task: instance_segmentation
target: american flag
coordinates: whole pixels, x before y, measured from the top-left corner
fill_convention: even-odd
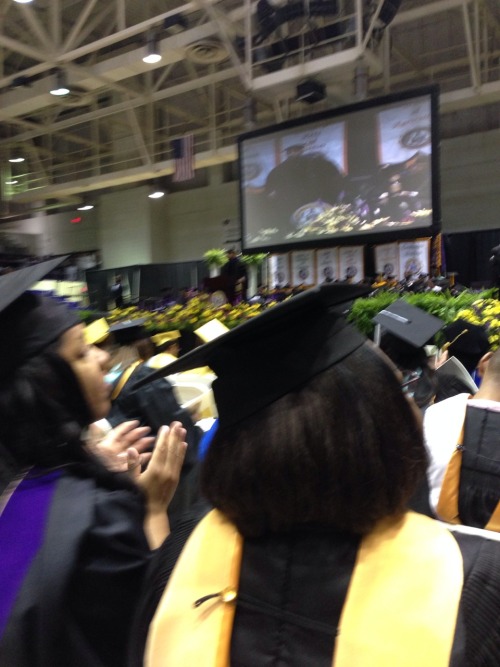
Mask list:
[[[194,178],[194,138],[193,134],[188,134],[171,141],[175,165],[173,180],[175,182],[180,182],[190,180]]]

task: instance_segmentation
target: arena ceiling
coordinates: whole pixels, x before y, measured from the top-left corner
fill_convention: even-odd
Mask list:
[[[171,140],[191,132],[194,136],[197,169],[236,160],[236,137],[244,131],[384,94],[436,83],[441,87],[441,125],[444,137],[500,127],[500,10],[498,0],[195,0],[188,2],[165,0],[34,0],[30,3],[0,0],[0,159],[2,167],[2,219],[33,207],[52,208],[82,201],[88,194],[169,176],[173,170]],[[325,86],[325,98],[312,104],[297,99],[297,85],[311,78]],[[59,98],[49,93],[60,76],[66,81],[71,93]],[[153,65],[142,61],[145,52],[154,45],[158,48],[162,59]],[[8,162],[18,154],[26,158],[22,164]]]

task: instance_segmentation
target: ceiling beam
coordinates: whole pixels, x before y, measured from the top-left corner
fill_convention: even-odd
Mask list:
[[[172,175],[175,169],[173,160],[160,161],[149,166],[144,166],[107,174],[101,174],[87,178],[61,184],[53,185],[14,195],[12,201],[16,203],[27,203],[43,199],[60,198],[127,185],[135,185],[143,181],[148,181],[163,176]],[[237,149],[235,145],[212,151],[203,152],[196,155],[196,168],[199,169],[234,161],[237,157]]]
[[[47,71],[52,68],[53,65],[46,62],[52,55],[30,47],[25,44],[1,34],[0,35],[0,47],[4,47],[4,48],[32,59],[44,63],[36,67],[42,67],[41,71]],[[0,87],[11,84],[14,79],[20,75],[20,71],[14,74],[3,78],[0,82]]]
[[[439,0],[436,2],[422,5],[412,9],[399,11],[391,22],[390,26],[395,27],[407,23],[417,21],[421,19],[429,17],[438,13],[442,13],[456,9],[461,10],[464,4],[469,5],[476,0]]]
[[[40,55],[35,50],[0,35],[0,43],[13,51],[17,50],[32,59],[41,61],[40,64],[0,79],[0,88],[10,85],[15,78],[21,74],[28,77],[39,75],[56,65],[60,65],[96,52],[132,37],[147,33],[151,28],[162,23],[165,19],[181,13],[185,14],[199,10],[197,2],[189,2],[182,6],[182,11],[176,9],[161,13],[147,20],[126,28],[67,52],[58,53],[49,63],[42,62],[46,59],[47,54]],[[213,34],[217,32],[217,26],[214,22],[185,33],[206,32]],[[230,20],[235,21],[243,18],[244,7],[230,12]],[[182,38],[182,34],[165,40],[174,43]],[[218,0],[210,0],[211,3]],[[25,52],[20,50],[24,48]]]
[[[234,32],[234,27],[229,18],[223,15],[207,0],[195,0],[201,9],[205,10],[209,18],[214,21],[217,27],[217,31],[229,55],[232,64],[238,72],[242,84],[245,90],[250,90],[251,86],[251,73],[244,65],[237,54],[228,32]]]
[[[29,131],[14,137],[16,142],[28,140],[49,132],[53,133],[64,129],[76,127],[79,125],[127,111],[130,108],[137,108],[144,105],[147,101],[142,97],[134,100],[129,100],[94,111],[85,113],[78,117],[55,122],[38,130]],[[234,78],[238,75],[232,67],[200,78],[195,81],[190,81],[180,84],[152,93],[151,98],[153,102],[171,98],[196,89],[202,86],[207,86],[214,82],[221,82]],[[12,143],[13,138],[0,140],[0,146]],[[3,113],[0,109],[0,119]]]
[[[80,13],[63,45],[63,51],[67,52],[73,48],[84,26],[89,19],[91,13],[98,1],[99,0],[87,0],[87,3]],[[107,13],[108,9],[107,7],[101,14]]]
[[[32,8],[26,4],[16,4],[16,6],[19,10],[23,18],[23,20],[28,27],[30,32],[38,41],[44,50],[49,53],[53,51],[54,47],[54,43],[42,24],[37,18]]]

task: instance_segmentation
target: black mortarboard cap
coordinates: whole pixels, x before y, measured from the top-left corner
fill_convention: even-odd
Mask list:
[[[416,348],[421,348],[444,326],[444,322],[439,318],[434,316],[402,299],[399,299],[386,308],[381,311],[373,318],[374,322],[381,325],[383,329],[391,334]]]
[[[155,372],[134,386],[138,387],[160,377],[202,366],[209,366],[218,376],[212,385],[220,419],[220,427],[236,424],[290,392],[299,389],[314,377],[345,358],[362,345],[366,339],[357,329],[347,323],[344,314],[354,299],[369,294],[371,288],[355,285],[322,285],[304,292],[268,309],[263,313],[181,357],[176,361]]]
[[[115,323],[110,326],[110,334],[113,334],[115,341],[121,345],[126,345],[135,341],[144,339],[149,336],[149,335],[144,326],[146,319],[141,317],[140,319],[130,320]]]
[[[442,332],[446,341],[445,348],[449,350],[449,355],[457,357],[466,368],[470,371],[474,370],[482,356],[489,351],[490,345],[486,329],[482,326],[473,324],[465,320],[460,318],[447,325],[443,328]]]
[[[21,365],[54,342],[67,330],[81,322],[77,313],[66,306],[49,297],[42,296],[28,291],[37,282],[47,275],[68,257],[64,256],[19,269],[0,277],[0,328],[2,332],[0,351],[0,379],[6,379]]]
[[[457,319],[444,327],[442,332],[448,344],[446,347],[450,349],[450,353],[455,354],[455,351],[483,355],[490,349],[490,345],[486,329],[482,326],[473,324],[463,319]]]
[[[67,259],[68,256],[55,258],[19,269],[6,274],[0,277],[0,312],[2,312],[12,303],[25,292],[31,288]]]

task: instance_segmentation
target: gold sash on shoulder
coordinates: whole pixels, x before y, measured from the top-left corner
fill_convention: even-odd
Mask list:
[[[461,433],[456,447],[452,454],[444,475],[436,510],[438,517],[449,523],[456,524],[461,524],[459,513],[459,499],[461,468],[462,467],[464,427],[463,425]],[[500,532],[500,502],[499,502],[483,529]]]
[[[448,531],[432,519],[408,512],[402,519],[382,521],[361,543],[342,614],[332,663],[336,667],[447,667],[450,658],[463,580],[462,557],[457,543]],[[229,667],[230,641],[235,608],[234,596],[226,594],[238,588],[242,549],[242,538],[232,524],[219,512],[213,510],[197,527],[188,541],[173,572],[150,628],[144,667]],[[194,603],[204,597],[209,598],[197,608]]]
[[[334,667],[446,667],[449,663],[463,581],[463,563],[461,553],[457,543],[449,531],[433,520],[422,515],[409,512],[401,519],[383,521],[362,541],[342,614],[335,650]]]
[[[233,525],[220,512],[212,511],[199,524],[190,537],[174,569],[151,626],[147,643],[144,667],[229,667],[229,650],[235,607],[234,603],[224,603],[220,597],[211,599],[197,607],[193,604],[204,596],[230,589],[236,590],[239,580],[242,549],[242,538]]]
[[[137,360],[124,370],[113,390],[111,394],[111,400],[114,401],[118,397],[126,383],[132,374],[135,369],[142,363],[142,360]]]

